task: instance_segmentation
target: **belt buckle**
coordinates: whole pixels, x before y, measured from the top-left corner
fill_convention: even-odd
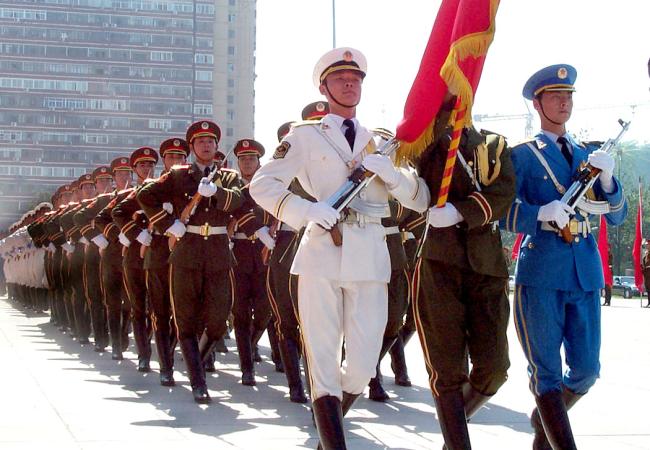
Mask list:
[[[205,224],[200,226],[200,235],[204,237],[209,237],[210,235],[210,227],[209,223],[206,222]]]
[[[579,230],[578,229],[579,222],[575,220],[571,220],[569,223],[569,229],[571,234],[574,235],[578,234]]]

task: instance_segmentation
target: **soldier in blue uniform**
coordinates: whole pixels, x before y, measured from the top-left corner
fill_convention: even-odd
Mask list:
[[[535,397],[537,407],[530,417],[535,433],[533,449],[555,448],[571,449],[576,447],[566,411],[595,383],[599,375],[600,327],[599,291],[604,285],[602,268],[595,239],[591,236],[587,212],[571,208],[560,200],[582,164],[588,163],[602,171],[592,190],[595,198],[610,203],[606,219],[610,225],[620,225],[627,214],[627,206],[620,182],[613,177],[614,159],[596,146],[579,143],[566,132],[565,124],[571,117],[576,70],[567,64],[549,66],[534,74],[527,82],[523,90],[524,97],[531,100],[540,118],[542,131],[531,141],[519,145],[511,152],[517,180],[516,198],[509,210],[505,222],[507,230],[525,234],[516,269],[516,285],[514,297],[514,319],[519,338],[529,364],[530,387]],[[568,244],[559,234],[557,226],[562,228],[568,224],[573,240]],[[568,368],[563,372],[560,349],[563,344]]]

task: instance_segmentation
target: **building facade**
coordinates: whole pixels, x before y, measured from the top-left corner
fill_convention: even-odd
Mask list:
[[[173,136],[183,136],[190,122],[211,117],[223,128],[222,148],[226,152],[240,137],[253,135],[255,1],[225,0],[0,0],[0,229],[14,221],[41,196],[51,192],[58,186],[141,146],[157,147],[163,139]]]

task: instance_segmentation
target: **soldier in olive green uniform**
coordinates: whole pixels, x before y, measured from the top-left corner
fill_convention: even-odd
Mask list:
[[[417,161],[419,173],[430,189],[432,206],[427,213],[428,229],[414,275],[413,303],[417,328],[423,348],[432,391],[446,447],[451,450],[471,448],[466,421],[491,397],[506,380],[509,363],[506,331],[510,309],[504,287],[508,274],[503,254],[500,233],[495,221],[504,216],[514,198],[515,178],[509,151],[503,137],[490,134],[484,136],[471,127],[463,130],[447,203],[441,209],[435,206],[449,147],[451,130],[440,127],[433,143],[428,146]],[[466,367],[467,351],[471,359],[472,369],[468,375]]]
[[[122,352],[128,348],[129,342],[128,335],[130,324],[130,309],[123,280],[122,257],[122,247],[119,242],[119,230],[111,216],[112,209],[127,196],[130,191],[127,189],[131,182],[132,172],[128,157],[121,157],[111,161],[111,169],[116,185],[116,190],[110,197],[100,196],[97,205],[90,209],[89,214],[97,212],[94,221],[94,227],[88,231],[88,238],[101,249],[101,272],[104,300],[107,311],[109,333],[111,342],[113,360],[123,360]]]
[[[141,147],[134,151],[130,158],[130,163],[137,178],[137,186],[131,189],[127,196],[112,209],[111,216],[120,231],[118,239],[124,248],[123,255],[123,271],[124,281],[131,308],[131,318],[138,357],[138,372],[150,372],[151,340],[152,325],[149,308],[147,304],[147,291],[145,273],[143,266],[143,259],[140,251],[142,245],[150,245],[152,237],[147,229],[148,221],[136,199],[137,192],[146,180],[152,177],[155,165],[159,158],[155,150],[149,147]]]
[[[98,197],[102,195],[106,196],[112,189],[112,178],[109,166],[100,166],[93,171],[92,176],[96,189],[97,196],[92,201],[85,205],[74,214],[73,219],[80,233],[85,244],[84,261],[84,274],[86,299],[90,313],[90,318],[94,339],[95,351],[103,352],[108,343],[108,330],[106,320],[106,309],[103,302],[103,295],[101,286],[100,257],[99,247],[88,238],[88,232],[93,227],[92,220],[96,214],[86,214],[86,210],[95,206],[98,201]]]
[[[170,256],[170,286],[174,317],[178,331],[178,338],[188,370],[194,399],[198,404],[211,401],[206,385],[203,359],[207,359],[216,343],[226,333],[226,321],[233,302],[234,284],[232,269],[234,261],[230,248],[226,228],[232,212],[241,206],[243,200],[241,192],[242,182],[236,172],[224,169],[219,170],[213,180],[207,178],[213,168],[215,155],[221,132],[218,126],[210,121],[204,120],[192,124],[188,129],[186,139],[195,156],[196,162],[190,165],[177,166],[154,182],[143,187],[137,194],[137,198],[153,226],[160,232],[177,238]],[[202,197],[185,223],[166,211],[163,205],[168,202],[172,204],[174,212],[182,213],[196,192]],[[206,340],[199,346],[198,337],[205,331]]]

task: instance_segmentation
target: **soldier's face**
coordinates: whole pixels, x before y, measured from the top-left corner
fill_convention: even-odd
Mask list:
[[[359,101],[361,96],[363,79],[358,72],[345,70],[341,70],[333,73],[327,76],[320,88],[321,94],[325,95],[330,105],[334,103],[346,105],[356,105]]]
[[[252,177],[260,166],[259,159],[256,155],[243,155],[238,158],[238,163],[240,171],[243,177],[248,178],[252,178]]]
[[[169,171],[174,165],[183,164],[185,164],[187,158],[183,155],[172,153],[167,153],[163,159],[163,163],[165,168],[165,170]]]
[[[96,191],[99,193],[104,193],[109,192],[112,186],[112,180],[109,178],[98,178],[95,183],[96,187]]]
[[[65,205],[73,201],[73,196],[71,192],[66,192],[62,194],[61,193],[59,204],[61,205]]]
[[[124,189],[129,186],[132,180],[132,172],[129,170],[119,170],[114,172],[114,179],[117,186],[118,190]]]
[[[134,169],[138,178],[142,180],[152,177],[154,172],[155,163],[148,161],[141,161],[136,164]]]
[[[562,124],[566,123],[571,116],[573,105],[572,92],[562,91],[552,92],[543,92],[541,96],[533,101],[533,105],[543,119],[545,114],[547,118],[554,122]]]
[[[197,160],[200,164],[205,165],[211,165],[214,159],[217,149],[217,144],[215,139],[211,137],[207,136],[202,136],[194,139],[191,145]]]
[[[94,197],[96,192],[95,187],[95,185],[91,183],[86,183],[81,186],[80,191],[80,195],[81,199],[88,199]]]

